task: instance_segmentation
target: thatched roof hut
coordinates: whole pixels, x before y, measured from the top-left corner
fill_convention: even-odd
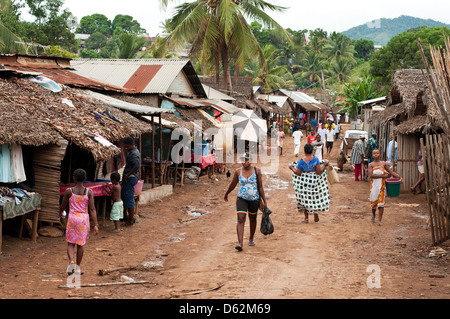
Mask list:
[[[107,105],[98,100],[89,98],[82,94],[76,89],[65,87],[60,93],[54,93],[24,78],[10,77],[12,78],[0,78],[0,111],[2,115],[2,124],[0,128],[0,144],[11,143],[33,146],[39,146],[49,144],[57,144],[60,137],[92,153],[95,160],[100,161],[120,153],[120,149],[113,145],[109,146],[95,141],[96,133],[111,142],[119,141],[128,135],[136,137],[145,132],[151,132],[151,126],[144,122],[137,119],[129,114]]]
[[[438,116],[437,107],[431,97],[424,71],[422,70],[403,69],[395,72],[392,79],[392,87],[389,94],[387,106],[385,110],[378,113],[372,117],[372,123],[377,132],[378,146],[380,149],[383,157],[393,136],[395,136],[397,143],[397,163],[394,163],[394,169],[405,179],[400,189],[408,191],[410,186],[414,184],[418,179],[417,164],[418,151],[420,147],[419,139],[425,134],[434,133],[442,131],[442,119]]]

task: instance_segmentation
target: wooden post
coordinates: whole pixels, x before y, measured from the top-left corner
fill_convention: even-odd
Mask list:
[[[159,139],[160,157],[160,162],[159,166],[160,170],[160,184],[163,185],[163,145],[163,137],[162,124],[162,120],[161,113],[159,113]]]
[[[3,215],[3,209],[4,208],[0,207],[0,256],[2,253],[2,231]]]
[[[151,166],[152,174],[152,188],[156,187],[155,186],[155,129],[154,116],[152,113],[151,117],[152,131],[151,137],[152,141],[152,162]]]

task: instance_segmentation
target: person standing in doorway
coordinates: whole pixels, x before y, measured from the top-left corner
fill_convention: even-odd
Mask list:
[[[124,148],[127,152],[126,163],[123,173],[122,182],[121,196],[125,213],[127,217],[125,226],[133,226],[134,224],[135,201],[134,198],[135,190],[135,186],[138,182],[140,165],[141,163],[140,153],[136,146],[133,137],[127,137],[123,140]]]
[[[267,205],[267,201],[265,195],[263,186],[261,170],[250,164],[252,157],[250,153],[245,153],[240,158],[242,162],[242,167],[237,169],[234,174],[228,189],[224,196],[224,200],[228,202],[228,195],[234,190],[239,182],[239,189],[236,202],[237,218],[237,229],[238,244],[234,247],[238,251],[243,251],[243,242],[244,230],[247,214],[248,214],[250,222],[250,227],[249,246],[255,246],[254,238],[257,222],[257,215],[260,199],[266,209]]]

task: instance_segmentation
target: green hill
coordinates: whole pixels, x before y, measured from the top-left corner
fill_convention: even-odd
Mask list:
[[[367,23],[350,29],[342,33],[355,40],[362,38],[373,40],[376,45],[381,45],[385,46],[391,38],[410,29],[422,26],[433,27],[445,26],[450,28],[450,25],[430,19],[424,19],[401,15],[399,18],[389,19],[384,18]]]

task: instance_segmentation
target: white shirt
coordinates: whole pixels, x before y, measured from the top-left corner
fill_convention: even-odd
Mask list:
[[[303,137],[303,133],[299,130],[298,130],[293,133],[294,140],[294,144],[296,144],[300,145],[301,143],[301,138]]]
[[[328,131],[330,130],[327,130],[327,134],[326,141],[329,142],[334,142],[335,133],[334,130]]]
[[[321,141],[325,141],[326,139],[327,129],[323,128],[319,129],[318,129],[317,133],[320,135],[321,139]]]

